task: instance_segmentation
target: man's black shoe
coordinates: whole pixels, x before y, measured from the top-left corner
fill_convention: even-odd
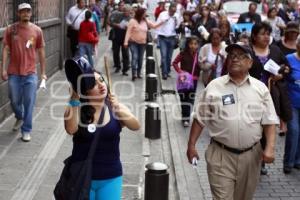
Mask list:
[[[128,76],[128,73],[127,72],[123,72],[122,75],[127,76]]]
[[[300,164],[296,164],[295,166],[294,164],[294,168],[300,170]]]
[[[116,68],[115,73],[119,73],[120,72],[120,68]]]
[[[163,80],[167,80],[167,75],[163,75]]]
[[[284,166],[283,171],[285,174],[290,174],[292,171],[292,167]]]

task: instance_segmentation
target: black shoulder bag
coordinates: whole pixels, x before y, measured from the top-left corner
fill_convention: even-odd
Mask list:
[[[71,156],[67,158],[64,162],[65,165],[59,180],[55,187],[54,192],[54,196],[56,200],[89,200],[90,188],[91,183],[92,179],[92,164],[95,151],[96,147],[98,143],[98,138],[101,132],[98,132],[95,136],[92,143],[87,156],[86,160],[75,162],[71,162]],[[98,124],[102,124],[106,108],[106,106],[104,106],[99,119]]]

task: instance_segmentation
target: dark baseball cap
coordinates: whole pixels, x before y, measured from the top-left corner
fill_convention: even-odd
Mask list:
[[[79,94],[80,95],[81,94],[86,95],[87,91],[87,90],[92,89],[95,85],[96,84],[94,72],[95,72],[94,68],[91,66],[86,58],[82,56],[83,57],[76,57],[69,59],[68,58],[65,62],[65,72],[67,79],[70,83],[72,86],[73,90]]]
[[[239,42],[237,43],[231,44],[226,47],[225,50],[228,53],[234,49],[239,49],[246,53],[247,55],[248,53],[251,57],[252,54],[252,50],[249,45],[245,45],[244,43]]]

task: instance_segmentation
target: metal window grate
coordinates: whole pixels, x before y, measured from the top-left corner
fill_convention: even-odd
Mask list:
[[[31,22],[36,23],[37,25],[38,21],[38,0],[13,0],[13,20],[14,22],[18,21],[18,14],[17,16],[18,9],[18,5],[22,3],[29,3],[31,5],[32,9],[32,13]]]

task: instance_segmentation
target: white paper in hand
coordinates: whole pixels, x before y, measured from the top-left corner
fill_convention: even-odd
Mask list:
[[[280,68],[280,66],[275,62],[271,59],[270,59],[265,63],[264,67],[264,71],[265,70],[275,75],[278,75],[278,72]]]
[[[39,87],[43,89],[44,90],[46,90],[46,81],[47,80],[43,79],[42,80]]]
[[[119,25],[121,29],[126,29],[128,24],[128,21],[124,20],[123,19]]]

